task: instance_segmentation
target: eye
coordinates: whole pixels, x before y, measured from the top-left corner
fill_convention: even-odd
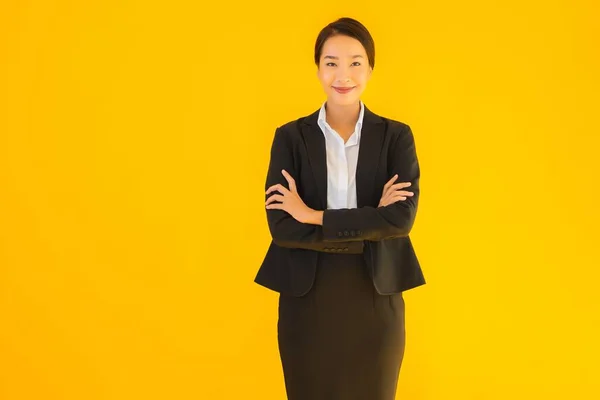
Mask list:
[[[330,62],[325,65],[327,66],[333,66],[336,64],[332,62]]]
[[[353,65],[356,64],[357,64],[358,67],[359,65],[360,67],[361,63],[357,61],[358,62],[354,62]]]

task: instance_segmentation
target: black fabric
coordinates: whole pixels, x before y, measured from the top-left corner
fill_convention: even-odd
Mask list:
[[[353,254],[362,253],[371,273],[375,287],[379,294],[399,293],[425,284],[425,278],[409,235],[415,222],[420,194],[420,171],[414,135],[409,125],[374,114],[365,104],[356,175],[357,207],[349,209],[327,209],[327,170],[325,138],[317,122],[319,110],[307,116],[289,122],[277,128],[273,139],[265,189],[277,184],[289,187],[281,171],[285,169],[295,180],[299,195],[309,208],[323,211],[323,225],[301,223],[284,210],[265,209],[272,240],[254,280],[258,284],[283,294],[301,296],[311,290],[316,270],[317,254]],[[395,174],[399,175],[395,183],[412,182],[408,189],[415,194],[388,206],[378,207],[384,186]],[[272,192],[265,195],[265,201],[271,196]]]
[[[402,293],[382,295],[377,292],[370,277],[363,257],[359,254],[332,254],[320,253],[314,285],[308,293],[302,296],[279,294],[278,342],[288,400],[394,400],[405,344],[405,306]]]

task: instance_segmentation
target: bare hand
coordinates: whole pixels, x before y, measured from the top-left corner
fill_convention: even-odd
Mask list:
[[[394,184],[393,182],[398,178],[398,175],[396,174],[385,184],[383,190],[382,197],[379,203],[378,207],[386,206],[397,202],[398,201],[404,201],[407,197],[415,195],[411,192],[402,190],[400,190],[411,185],[411,182],[406,182]]]
[[[279,194],[274,194],[269,197],[266,202],[266,209],[277,209],[285,211],[298,221],[302,223],[308,223],[311,219],[311,215],[316,211],[305,205],[305,204],[298,194],[296,184],[294,178],[286,171],[282,169],[282,173],[288,182],[289,190],[279,183],[270,187],[266,192],[267,195],[274,191],[279,192]],[[276,200],[280,203],[275,203]]]

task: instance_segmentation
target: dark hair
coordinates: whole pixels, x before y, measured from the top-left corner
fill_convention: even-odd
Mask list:
[[[357,39],[363,46],[366,52],[370,66],[374,69],[375,59],[375,47],[373,38],[365,26],[355,19],[343,17],[329,24],[320,31],[315,44],[315,50],[314,59],[317,66],[319,66],[320,59],[324,43],[331,37],[339,35],[345,35]]]

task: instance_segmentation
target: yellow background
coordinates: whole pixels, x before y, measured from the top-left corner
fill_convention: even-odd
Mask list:
[[[595,1],[548,1],[329,2],[308,0],[297,3],[163,1],[3,1],[0,12],[0,400],[35,399],[284,399],[284,389],[276,343],[277,294],[252,283],[270,240],[265,217],[263,188],[272,137],[276,126],[316,110],[324,99],[312,62],[314,41],[320,28],[342,15],[360,19],[374,35],[377,51],[374,75],[362,99],[374,112],[412,125],[422,170],[420,207],[412,238],[429,284],[407,292],[407,347],[398,390],[398,399],[600,399],[600,338],[598,142],[599,49],[598,6]]]

